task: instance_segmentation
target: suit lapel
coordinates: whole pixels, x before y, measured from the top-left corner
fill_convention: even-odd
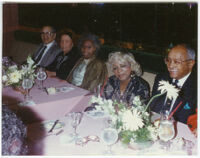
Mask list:
[[[190,93],[192,91],[188,90],[191,88],[191,73],[190,75],[185,82],[182,87],[179,93],[179,95],[176,100],[172,109],[172,111],[177,107],[180,102],[186,99],[186,100],[188,100],[188,98],[190,95],[186,93]],[[183,102],[181,106],[179,107],[177,111],[178,111],[184,107],[185,105],[186,107],[188,103],[184,102]],[[181,99],[184,98],[185,98],[185,99]]]

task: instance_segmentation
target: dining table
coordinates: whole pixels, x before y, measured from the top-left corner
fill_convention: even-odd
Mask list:
[[[80,123],[77,127],[77,131],[78,135],[75,141],[71,138],[74,131],[71,122],[71,118],[67,115],[59,119],[60,125],[54,131],[50,133],[48,132],[55,120],[50,120],[40,123],[33,123],[28,126],[28,135],[30,147],[30,155],[60,156],[134,156],[138,155],[141,156],[156,155],[160,155],[165,156],[170,155],[189,156],[187,155],[193,156],[197,155],[197,138],[193,135],[188,127],[184,124],[180,122],[177,122],[176,127],[177,129],[175,137],[172,142],[170,149],[163,148],[160,144],[158,140],[154,142],[150,146],[142,148],[133,147],[124,145],[120,140],[120,139],[111,146],[111,153],[107,153],[108,147],[103,138],[103,131],[108,128],[106,121],[108,116],[97,116],[91,115],[87,112],[83,112],[83,116]],[[185,142],[184,146],[180,145],[180,141]],[[44,126],[49,124],[47,123],[51,123],[50,127]]]
[[[47,89],[53,87],[57,89],[56,93],[50,94],[46,91],[39,89],[36,82],[30,91],[30,95],[34,103],[33,105],[20,105],[24,98],[22,93],[14,90],[12,87],[4,87],[2,90],[2,98],[3,104],[5,104],[15,111],[26,123],[27,127],[27,141],[29,148],[29,155],[52,156],[108,156],[125,156],[148,155],[179,155],[183,156],[188,155],[197,156],[198,152],[197,153],[198,140],[190,130],[187,125],[180,122],[176,122],[175,127],[175,136],[171,142],[170,148],[163,148],[159,140],[152,143],[149,147],[140,148],[124,145],[120,140],[120,138],[110,146],[112,152],[108,153],[107,152],[109,146],[106,143],[103,138],[103,131],[108,128],[107,121],[108,123],[108,117],[104,112],[100,115],[92,113],[89,111],[83,111],[90,105],[90,101],[93,94],[86,90],[75,86],[65,81],[55,78],[47,78],[44,82],[44,86]],[[81,112],[82,116],[76,130],[77,132],[77,137],[73,139],[74,130],[72,122],[72,118],[68,115],[74,112]],[[180,145],[180,141],[184,143],[184,145]],[[64,86],[64,92],[62,90]]]
[[[71,111],[82,110],[84,110],[88,105],[91,96],[89,91],[78,87],[68,83],[67,81],[58,79],[59,78],[47,78],[43,83],[44,89],[40,89],[39,86],[39,81],[35,80],[34,86],[29,90],[29,94],[31,98],[31,104],[29,105],[23,105],[24,97],[23,93],[21,91],[17,90],[11,86],[9,86],[2,88],[2,103],[8,106],[19,115],[22,120],[28,123],[35,122],[40,122],[46,120],[52,119],[56,119],[64,116]],[[57,92],[53,93],[48,93],[46,90],[50,88],[55,88]]]

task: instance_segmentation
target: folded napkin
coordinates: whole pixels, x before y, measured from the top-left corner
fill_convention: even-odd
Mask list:
[[[55,94],[56,94],[56,88],[55,87],[51,87],[46,89],[48,94],[50,95]]]
[[[17,105],[24,106],[33,106],[37,104],[32,100],[29,101],[21,102]]]

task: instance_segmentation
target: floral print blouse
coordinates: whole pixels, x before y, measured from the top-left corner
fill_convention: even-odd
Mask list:
[[[135,96],[140,96],[140,99],[144,101],[149,99],[150,94],[150,90],[149,85],[145,80],[140,77],[135,75],[131,77],[131,79],[126,88],[126,89],[122,96],[120,90],[120,80],[114,75],[110,77],[109,77],[108,81],[104,88],[104,90],[102,96],[103,97],[107,99],[110,99],[115,100],[119,102],[120,101],[126,102],[128,105],[132,105],[133,100]]]

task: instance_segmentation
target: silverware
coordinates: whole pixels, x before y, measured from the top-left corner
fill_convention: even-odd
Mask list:
[[[45,135],[44,137],[52,136],[53,135],[57,136],[63,132],[65,131],[62,129],[60,130],[56,133],[53,133]]]
[[[62,129],[55,134],[56,136],[60,134],[65,130]]]
[[[48,132],[48,133],[52,132],[56,125],[59,121],[60,120],[56,120],[51,128]]]

